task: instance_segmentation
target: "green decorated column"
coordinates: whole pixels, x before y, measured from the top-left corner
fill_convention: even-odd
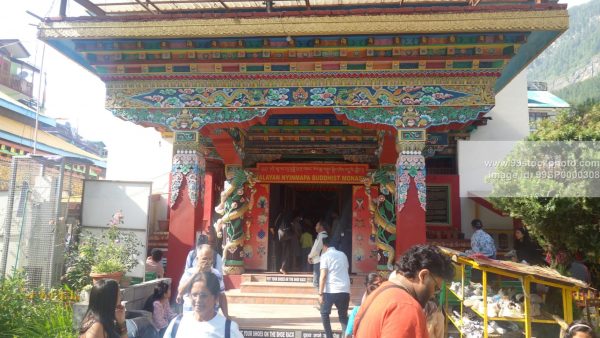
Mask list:
[[[234,167],[228,166],[226,169],[226,180],[224,190],[221,194],[219,205],[214,210],[221,216],[216,222],[217,233],[219,237],[223,238],[223,251],[224,263],[223,270],[224,274],[235,275],[244,273],[244,252],[243,247],[245,239],[244,232],[246,222],[250,222],[250,219],[243,218],[247,212],[251,211],[253,205],[254,185],[254,175],[240,167]]]

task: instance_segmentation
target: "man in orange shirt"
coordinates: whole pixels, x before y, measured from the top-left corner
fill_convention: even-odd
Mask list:
[[[444,255],[437,247],[429,245],[415,245],[401,256],[397,264],[395,276],[383,284],[367,298],[356,316],[353,333],[355,338],[392,338],[428,338],[427,327],[427,321],[423,309],[428,300],[432,298],[440,290],[443,280],[450,281],[454,275],[454,268],[448,256]]]

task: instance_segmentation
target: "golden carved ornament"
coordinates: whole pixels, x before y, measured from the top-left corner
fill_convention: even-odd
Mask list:
[[[479,76],[475,75],[471,76],[457,77],[436,76],[432,74],[431,76],[423,77],[410,77],[388,78],[367,77],[361,78],[333,78],[311,79],[266,79],[248,80],[236,79],[235,82],[229,79],[219,80],[159,80],[106,81],[106,86],[108,91],[117,91],[131,94],[136,93],[140,93],[157,88],[197,88],[200,81],[203,87],[244,88],[308,87],[315,86],[321,87],[328,86],[413,86],[438,85],[450,88],[454,85],[462,91],[469,91],[467,87],[474,86],[481,86],[492,89],[498,78],[490,76]]]

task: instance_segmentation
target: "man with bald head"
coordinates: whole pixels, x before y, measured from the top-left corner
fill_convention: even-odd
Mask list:
[[[220,284],[221,292],[219,296],[219,305],[224,316],[228,318],[228,308],[222,274],[218,270],[213,267],[214,252],[209,244],[199,245],[197,249],[197,253],[196,266],[186,269],[180,281],[178,289],[178,293],[176,301],[180,304],[183,299],[183,311],[185,312],[192,311],[191,299],[188,294],[184,294],[184,290],[188,289],[189,284],[192,280],[195,274],[203,272],[212,272],[218,279]]]

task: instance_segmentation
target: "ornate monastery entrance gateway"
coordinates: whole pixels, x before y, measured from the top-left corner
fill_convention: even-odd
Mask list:
[[[165,137],[174,139],[169,245],[169,275],[179,280],[187,252],[193,243],[195,231],[212,224],[212,208],[217,205],[218,225],[226,234],[225,272],[238,275],[245,269],[267,269],[258,258],[264,251],[264,226],[268,223],[269,185],[286,183],[351,185],[353,238],[364,243],[364,251],[354,250],[353,261],[356,269],[383,268],[409,246],[426,241],[427,184],[448,187],[449,200],[457,200],[456,139],[465,139],[473,129],[487,123],[486,114],[493,108],[496,94],[546,46],[568,27],[567,7],[553,2],[443,0],[437,1],[345,1],[334,4],[323,0],[299,1],[136,1],[76,0],[96,17],[47,19],[40,28],[41,38],[102,78],[107,86],[107,108],[120,118],[161,131]],[[460,228],[460,207],[453,202],[451,217],[427,223],[433,227]]]

